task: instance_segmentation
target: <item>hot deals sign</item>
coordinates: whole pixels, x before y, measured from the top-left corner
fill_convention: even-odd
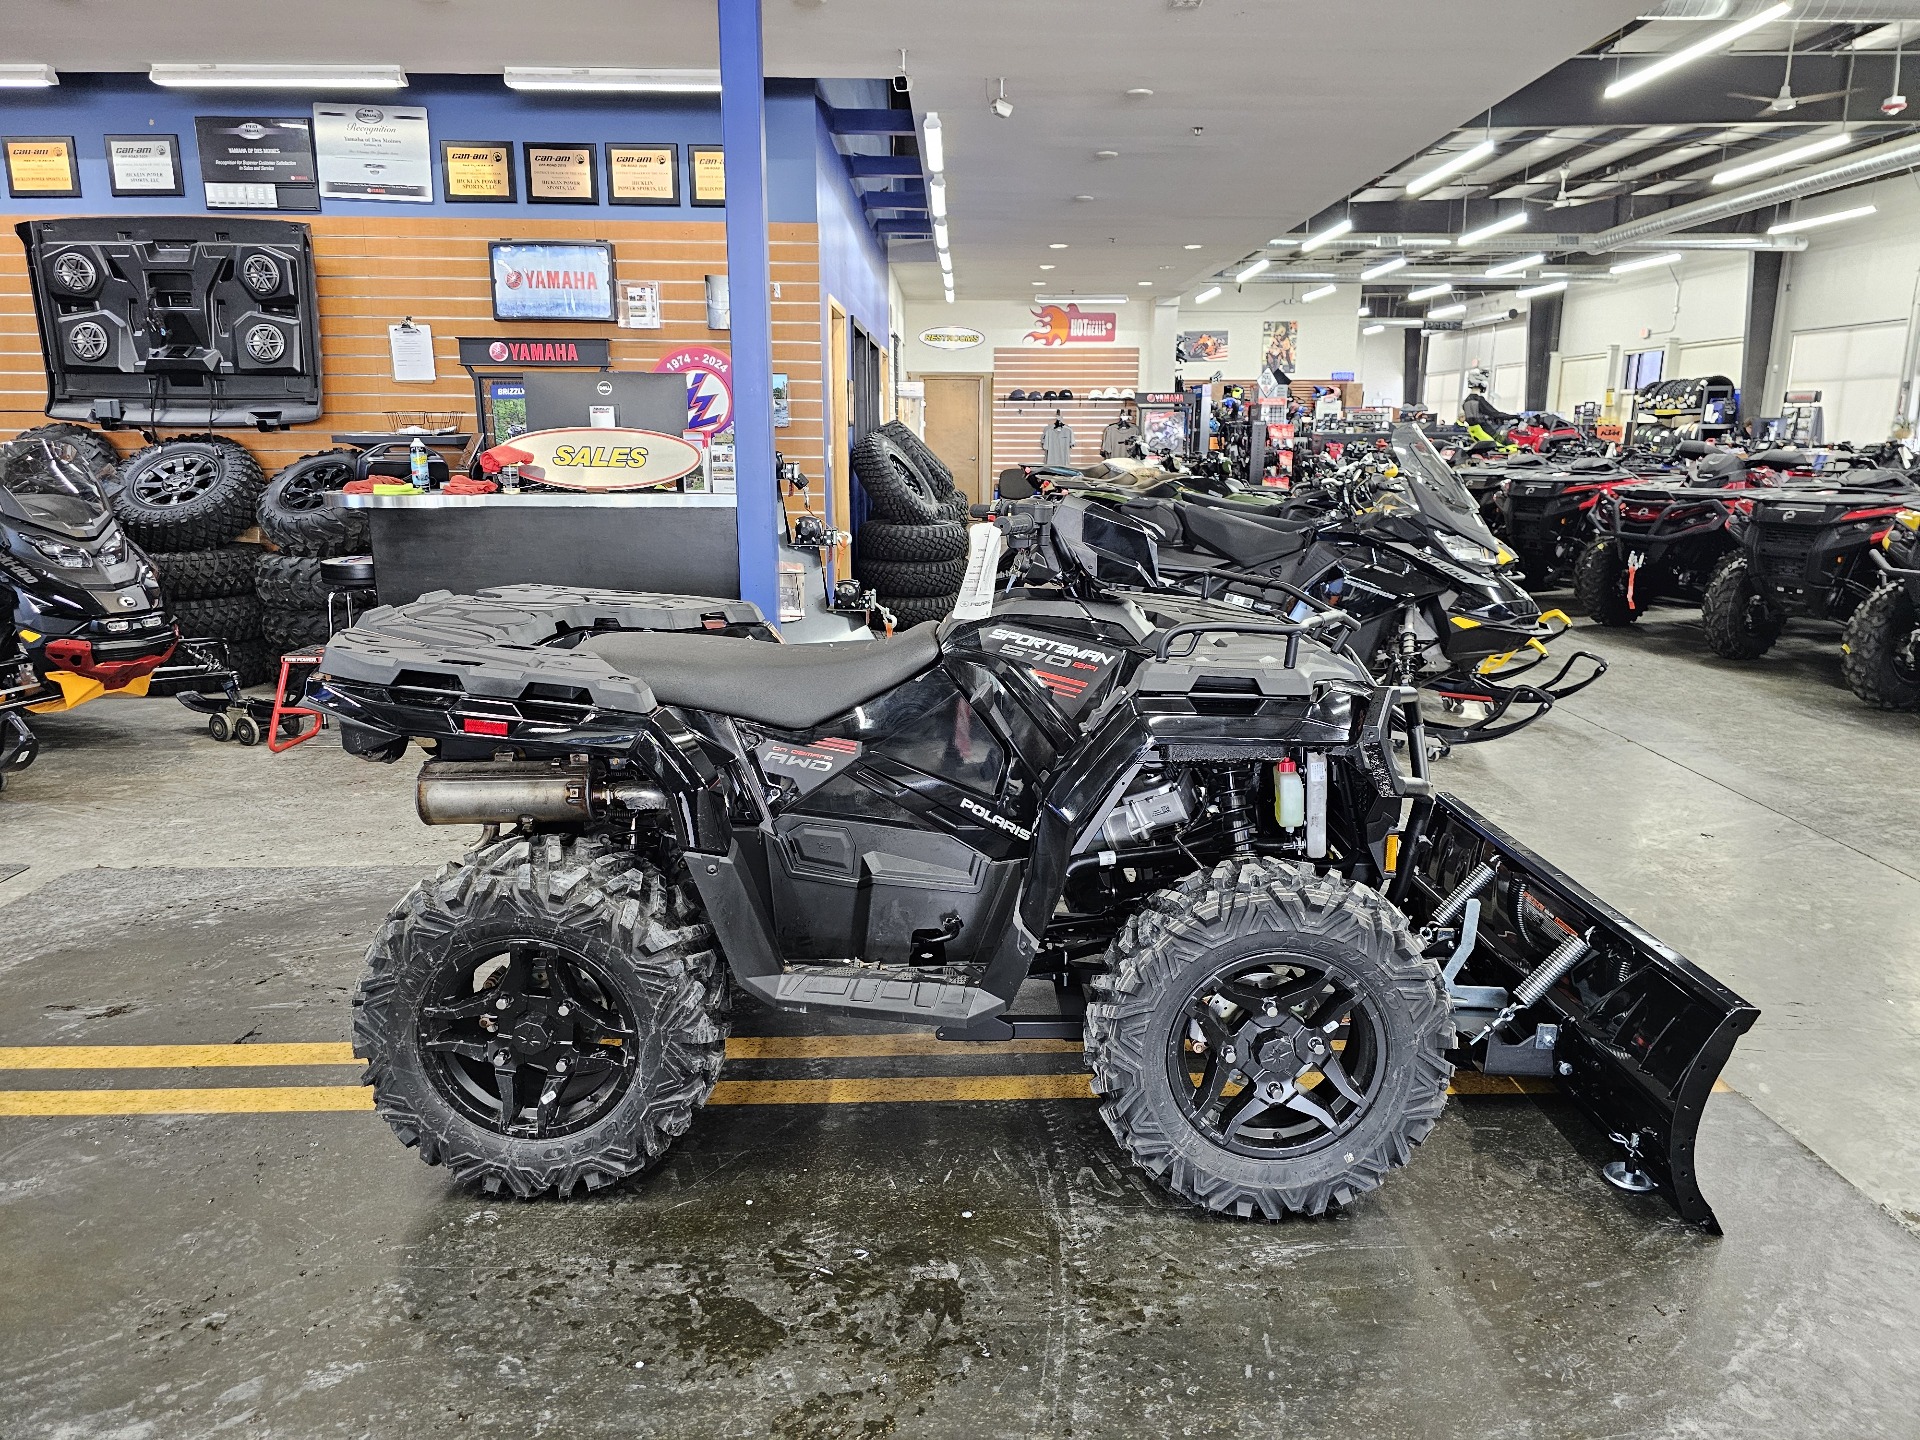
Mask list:
[[[1047,304],[1031,310],[1036,327],[1023,338],[1029,344],[1043,346],[1094,343],[1114,343],[1117,336],[1117,314],[1113,312],[1082,312],[1076,304],[1061,305]]]
[[[652,368],[655,373],[676,373],[688,377],[688,429],[717,434],[730,429],[733,405],[729,353],[706,346],[696,345],[678,349],[661,358]]]

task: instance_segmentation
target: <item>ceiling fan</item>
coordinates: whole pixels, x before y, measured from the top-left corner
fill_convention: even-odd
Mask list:
[[[1851,90],[1847,89],[1796,96],[1791,89],[1791,74],[1794,55],[1794,43],[1798,25],[1791,28],[1783,84],[1778,94],[1771,97],[1743,92],[1728,92],[1730,97],[1758,103],[1763,106],[1762,114],[1782,114],[1792,112],[1802,105],[1841,98],[1850,94]]]
[[[1550,203],[1550,208],[1565,208],[1580,203],[1568,194],[1567,189],[1570,167],[1562,166],[1559,172],[1560,180],[1558,194]]]

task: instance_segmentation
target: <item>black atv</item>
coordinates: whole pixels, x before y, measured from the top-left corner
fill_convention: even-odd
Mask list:
[[[102,484],[102,475],[77,446],[36,436],[0,443],[0,600],[48,696],[32,705],[35,710],[64,710],[107,694],[140,695],[222,685],[229,674],[223,646],[213,640],[183,639],[164,606],[153,566],[115,521]]]
[[[1668,481],[1651,480],[1601,492],[1591,513],[1594,536],[1579,553],[1573,572],[1576,607],[1606,627],[1629,626],[1656,603],[1701,604],[1713,575],[1726,556],[1737,550],[1754,489],[1773,489],[1791,482],[1791,472],[1807,465],[1803,452],[1773,449],[1747,457],[1733,450],[1718,450],[1696,462],[1689,475]]]
[[[1882,584],[1882,571],[1872,558],[1875,542],[1897,515],[1920,499],[1920,486],[1906,471],[1849,471],[1832,487],[1799,487],[1754,496],[1740,549],[1725,559],[1709,583],[1702,605],[1702,621],[1709,647],[1724,659],[1751,660],[1768,652],[1791,618],[1845,622]]]
[[[337,718],[350,752],[396,761],[413,739],[432,753],[417,782],[423,820],[489,827],[480,846],[406,896],[375,940],[354,1004],[354,1036],[382,1116],[424,1159],[498,1194],[596,1190],[653,1167],[713,1089],[724,1057],[732,990],[785,1011],[923,1025],[954,1041],[1083,1035],[1102,1114],[1121,1145],[1168,1190],[1212,1211],[1241,1216],[1318,1213],[1373,1190],[1438,1120],[1453,1064],[1550,1076],[1626,1147],[1616,1180],[1662,1191],[1691,1224],[1716,1224],[1693,1176],[1693,1132],[1715,1076],[1756,1011],[1428,782],[1415,693],[1378,683],[1337,643],[1351,623],[1332,611],[1280,623],[1159,590],[1154,538],[1144,527],[1074,497],[1018,503],[978,530],[982,562],[953,619],[874,642],[772,645],[757,609],[737,601],[519,586],[380,609],[331,640],[307,699]],[[1046,573],[993,600],[988,542],[1003,533]],[[1013,1008],[1028,979],[1045,976],[1086,1005],[1038,1017]]]
[[[1869,560],[1883,578],[1881,586],[1861,601],[1849,619],[1844,634],[1844,673],[1850,689],[1866,703],[1887,709],[1920,710],[1920,509],[1905,509],[1892,516],[1868,553]]]

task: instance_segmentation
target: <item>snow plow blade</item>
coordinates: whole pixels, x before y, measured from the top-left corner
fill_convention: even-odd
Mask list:
[[[1759,1017],[1754,1007],[1453,796],[1442,794],[1416,803],[1392,886],[1394,898],[1415,922],[1434,929],[1429,951],[1448,969],[1466,931],[1470,942],[1451,974],[1459,1046],[1469,1063],[1489,1073],[1546,1075],[1623,1153],[1604,1173],[1618,1189],[1659,1189],[1683,1220],[1711,1234],[1721,1230],[1695,1174],[1695,1139],[1704,1106],[1734,1045]],[[1476,886],[1474,924],[1463,896],[1453,915],[1434,916],[1464,883]]]

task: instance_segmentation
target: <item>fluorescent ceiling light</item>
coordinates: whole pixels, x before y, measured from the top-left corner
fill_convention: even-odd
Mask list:
[[[1606,98],[1614,98],[1637,89],[1706,55],[1732,45],[1736,40],[1786,15],[1793,7],[1791,3],[1777,3],[1735,24],[1708,35],[1690,45],[1662,57],[1628,74],[1607,87],[1603,93]]]
[[[1204,248],[1200,243],[1188,243],[1183,245],[1183,249],[1190,251]]]
[[[937,251],[938,262],[942,271],[950,273],[952,269],[952,262],[950,252],[945,250]]]
[[[311,89],[400,89],[408,86],[408,76],[401,67],[387,65],[153,64],[148,75],[153,83],[170,88]]]
[[[1222,292],[1221,286],[1216,285],[1199,292],[1195,297],[1195,304],[1204,304],[1218,297]]]
[[[1469,246],[1482,240],[1526,226],[1529,220],[1529,213],[1523,208],[1480,227],[1460,234],[1455,243],[1462,246]]]
[[[575,67],[508,67],[503,70],[503,79],[508,88],[521,91],[580,91],[666,93],[719,93],[721,86],[718,70]]]
[[[1852,143],[1854,137],[1851,131],[1841,131],[1787,151],[1732,167],[1713,175],[1711,183],[1716,186],[1722,186],[1785,167],[1843,148]]]
[[[932,225],[933,236],[937,249],[949,249],[949,234],[946,222],[941,219],[935,219]]]
[[[1438,307],[1427,311],[1426,319],[1444,319],[1464,315],[1468,307],[1465,303],[1461,302]]]
[[[1271,260],[1262,256],[1235,274],[1235,284],[1240,284],[1268,269],[1271,264]]]
[[[1063,250],[1070,247],[1067,242],[1050,242],[1048,248],[1054,250]]]
[[[1789,234],[1877,214],[1877,206],[1869,204],[1858,207],[1816,216],[1799,218],[1770,226],[1767,233],[1771,235]]]
[[[1504,278],[1544,264],[1545,254],[1537,253],[1487,268],[1483,274],[1488,278]]]
[[[1141,280],[1136,282],[1136,285],[1140,287],[1150,287],[1155,283],[1151,280]]]
[[[1565,279],[1517,290],[1517,298],[1529,300],[1568,290],[1568,283]]]
[[[943,137],[942,126],[937,112],[928,112],[924,118],[922,130],[923,135],[922,156],[923,164],[930,175],[940,175],[944,168]]]
[[[1477,164],[1493,155],[1498,147],[1490,140],[1484,140],[1469,149],[1452,156],[1408,184],[1404,192],[1409,196],[1417,196],[1438,185],[1446,179]]]
[[[1074,293],[1052,294],[1044,293],[1034,298],[1042,302],[1063,304],[1081,304],[1126,305],[1131,297],[1125,294],[1082,294]]]
[[[947,214],[946,185],[943,176],[935,175],[928,184],[930,213],[933,219],[944,220]]]
[[[1303,303],[1310,303],[1334,294],[1338,287],[1333,284],[1327,284],[1304,293],[1300,298]]]
[[[1452,288],[1451,283],[1441,283],[1410,291],[1407,297],[1409,301],[1417,301],[1436,297],[1450,293]]]
[[[1363,328],[1362,332],[1363,336],[1369,336],[1382,333],[1388,328],[1385,324],[1373,324]]]
[[[1321,245],[1339,238],[1351,232],[1355,226],[1351,216],[1343,218],[1316,235],[1310,236],[1300,244],[1301,253],[1305,254]]]
[[[1292,248],[1300,245],[1301,241],[1299,237],[1276,237],[1269,240],[1268,246],[1272,248]],[[1188,248],[1200,248],[1196,246]]]
[[[1683,257],[1679,252],[1666,252],[1622,262],[1610,267],[1610,275],[1622,275],[1679,262]]]
[[[44,88],[59,85],[58,75],[53,66],[41,64],[16,64],[0,64],[0,88]]]
[[[951,304],[955,303],[955,292],[951,289],[945,290],[945,299],[946,303]]]
[[[1369,318],[1372,312],[1370,306],[1362,305],[1357,308],[1356,314],[1357,318]]]
[[[1362,271],[1359,278],[1363,281],[1375,279],[1405,267],[1409,262],[1407,256],[1401,255],[1390,258]]]

